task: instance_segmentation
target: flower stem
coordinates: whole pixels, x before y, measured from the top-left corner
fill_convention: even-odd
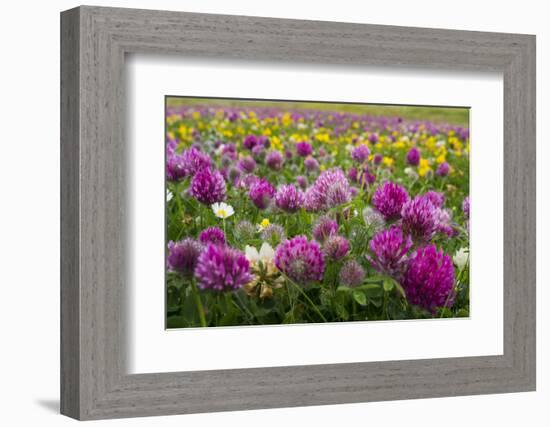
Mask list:
[[[324,322],[327,322],[327,320],[323,315],[318,308],[312,301],[299,285],[293,282],[288,276],[284,275],[288,282],[292,284],[304,297],[308,302],[314,310],[321,318]]]
[[[199,316],[201,325],[201,327],[207,327],[207,324],[204,311],[199,292],[196,285],[194,278],[191,282],[192,287],[194,295],[195,302]]]

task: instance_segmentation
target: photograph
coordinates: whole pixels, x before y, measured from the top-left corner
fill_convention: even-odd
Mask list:
[[[469,207],[469,108],[273,100],[256,100],[165,96],[166,237],[166,328],[177,328],[454,318],[469,317]]]

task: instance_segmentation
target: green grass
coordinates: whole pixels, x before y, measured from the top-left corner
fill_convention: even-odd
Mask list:
[[[463,126],[469,126],[469,108],[463,107],[416,106],[396,105],[366,104],[317,102],[273,101],[259,101],[213,98],[167,97],[167,106],[195,105],[229,107],[275,107],[284,110],[310,110],[337,111],[377,116],[398,117],[410,120],[426,120],[434,122],[443,122]]]

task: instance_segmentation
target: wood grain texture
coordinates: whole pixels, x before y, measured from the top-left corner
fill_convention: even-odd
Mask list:
[[[79,376],[80,372],[79,341],[80,300],[79,275],[79,174],[79,106],[80,86],[79,77],[79,10],[72,10],[65,13],[61,21],[61,77],[62,99],[60,115],[61,119],[60,135],[61,139],[60,162],[62,166],[61,179],[61,243],[61,331],[61,378],[61,412],[73,417],[78,417],[80,413],[80,385]]]
[[[535,390],[535,36],[490,33],[231,16],[90,7],[83,7],[62,13],[62,148],[62,305],[62,413],[78,419],[92,419],[238,410]],[[504,355],[498,356],[210,371],[128,375],[125,366],[126,355],[125,294],[130,275],[126,254],[128,235],[125,225],[127,205],[127,142],[124,135],[125,105],[124,56],[130,53],[163,54],[245,60],[285,61],[304,66],[314,63],[330,66],[359,67],[369,65],[467,70],[500,71],[504,76],[504,252]]]

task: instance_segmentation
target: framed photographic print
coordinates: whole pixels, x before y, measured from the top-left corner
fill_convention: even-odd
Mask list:
[[[166,216],[167,244],[167,328],[260,325],[454,317],[469,317],[468,231],[469,211],[469,108],[456,108],[197,98],[167,97],[166,102],[167,145],[166,150],[167,196]]]
[[[62,413],[79,420],[296,406],[535,390],[535,36],[91,7],[83,6],[61,13],[62,219],[61,393]]]

